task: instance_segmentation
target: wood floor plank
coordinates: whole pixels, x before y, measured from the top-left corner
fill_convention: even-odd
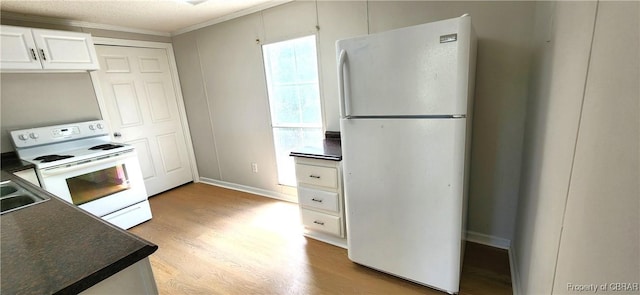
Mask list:
[[[199,183],[185,185],[150,198],[153,219],[131,229],[133,233],[158,245],[159,249],[150,259],[160,294],[443,294],[442,292],[358,265],[349,260],[345,249],[303,237],[298,205],[236,191]],[[461,294],[471,295],[496,294],[512,294],[508,259],[506,251],[467,242],[466,253],[461,282]]]

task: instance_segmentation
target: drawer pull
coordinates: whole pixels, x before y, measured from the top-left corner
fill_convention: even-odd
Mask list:
[[[312,223],[324,226],[325,223],[320,221],[315,221]]]
[[[323,203],[322,202],[324,201],[321,199],[312,198],[311,200],[315,202]]]
[[[309,175],[310,178],[320,179],[321,177],[317,175]]]

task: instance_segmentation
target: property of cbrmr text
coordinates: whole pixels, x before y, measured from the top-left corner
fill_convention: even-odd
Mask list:
[[[640,283],[627,283],[618,282],[614,283],[588,284],[579,284],[567,283],[567,290],[577,292],[594,292],[592,293],[601,292],[640,292]]]

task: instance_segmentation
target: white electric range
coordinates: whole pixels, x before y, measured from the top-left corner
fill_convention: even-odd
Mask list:
[[[131,145],[111,142],[106,122],[97,120],[11,131],[10,133],[16,152],[20,159],[34,164],[44,189],[61,198],[117,226],[126,229],[148,220],[152,217],[142,174],[135,149]]]

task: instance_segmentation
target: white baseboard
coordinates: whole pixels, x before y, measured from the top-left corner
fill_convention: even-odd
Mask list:
[[[348,249],[347,239],[345,238],[341,238],[331,235],[306,229],[304,229],[304,236],[317,240],[336,246],[344,249]]]
[[[240,191],[258,195],[275,199],[294,203],[298,203],[296,196],[288,195],[283,193],[266,190],[249,186],[242,185],[204,177],[200,177],[200,182],[207,184],[221,187]]]
[[[511,241],[508,239],[492,236],[471,231],[466,231],[466,237],[467,241],[469,241],[481,244],[498,248],[508,250],[510,249]]]

